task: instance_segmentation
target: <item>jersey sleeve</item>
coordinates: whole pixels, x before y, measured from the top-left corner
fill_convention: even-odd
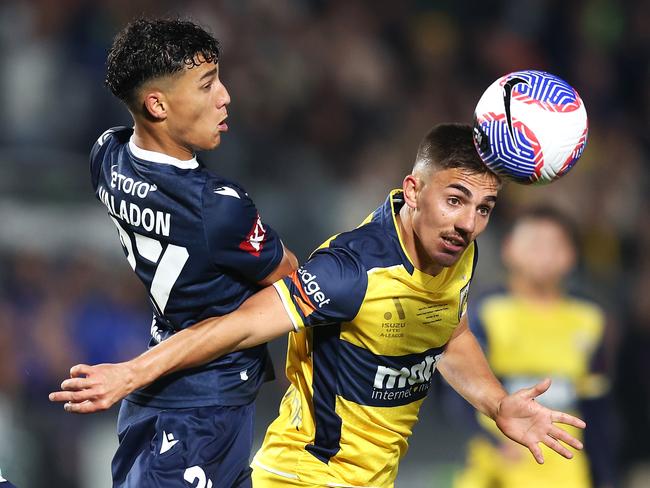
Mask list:
[[[210,179],[204,187],[202,209],[206,240],[213,262],[217,266],[233,270],[251,282],[259,282],[275,270],[282,260],[284,252],[282,243],[276,232],[269,226],[263,222],[252,200],[241,188],[233,184],[226,185]]]
[[[365,297],[368,281],[366,269],[355,254],[344,248],[325,248],[315,252],[305,264],[288,276],[278,281],[274,285],[293,324],[296,331],[308,327],[352,321],[357,314]]]

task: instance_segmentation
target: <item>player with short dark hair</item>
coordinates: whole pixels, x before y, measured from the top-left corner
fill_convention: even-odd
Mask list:
[[[207,171],[194,152],[215,149],[227,129],[226,120],[230,96],[219,78],[219,45],[214,36],[189,21],[137,19],[117,35],[108,55],[106,85],[126,104],[134,120],[134,128],[113,128],[103,133],[92,149],[90,160],[92,183],[98,199],[104,204],[116,228],[128,262],[147,289],[154,313],[150,347],[205,318],[224,315],[236,309],[251,295],[296,268],[296,258],[284,248],[279,236],[262,221],[252,200],[240,185]],[[248,459],[252,445],[254,401],[261,384],[274,375],[265,344],[258,344],[161,379],[131,393],[122,404],[118,421],[119,447],[112,463],[113,487],[184,487],[198,479],[201,486],[251,486]]]
[[[466,125],[457,123],[447,123],[434,126],[423,138],[418,147],[414,165],[413,172],[418,173],[425,171],[440,170],[456,168],[461,168],[472,173],[481,174],[489,174],[500,184],[500,177],[489,170],[478,156],[475,148],[467,144]]]
[[[61,392],[51,393],[51,401],[66,401],[65,409],[72,412],[92,412],[111,404],[137,387],[180,369],[195,366],[235,350],[259,344],[289,332],[286,374],[291,385],[282,401],[278,418],[270,425],[262,447],[253,460],[253,483],[258,487],[321,486],[393,487],[399,461],[407,449],[408,439],[436,368],[475,408],[492,418],[506,435],[529,448],[538,462],[543,462],[539,442],[568,458],[573,455],[561,442],[580,449],[583,444],[554,424],[558,422],[584,428],[583,421],[561,412],[549,410],[533,400],[550,386],[550,380],[508,395],[491,372],[480,347],[467,325],[466,307],[468,292],[477,259],[476,238],[486,227],[501,183],[481,162],[473,148],[471,126],[448,123],[435,128],[423,139],[412,174],[356,229],[330,238],[296,271],[250,298],[234,313],[189,327],[132,361],[115,365],[77,365],[71,369],[87,376],[64,381]]]

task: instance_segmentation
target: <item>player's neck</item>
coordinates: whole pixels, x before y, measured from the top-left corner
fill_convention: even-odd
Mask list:
[[[411,224],[411,216],[409,215],[407,205],[403,205],[399,212],[396,216],[397,228],[406,252],[406,253],[416,269],[428,275],[435,276],[439,274],[444,268],[431,260],[422,247],[415,233]]]
[[[509,278],[509,287],[513,295],[514,295],[527,301],[541,304],[548,305],[558,302],[562,299],[563,293],[562,288],[555,283],[537,283],[519,276],[514,275]]]
[[[146,125],[136,123],[133,136],[133,143],[140,148],[148,151],[152,151],[164,154],[183,161],[189,160],[194,157],[194,153],[190,148],[180,145],[169,137],[165,132],[154,130]]]

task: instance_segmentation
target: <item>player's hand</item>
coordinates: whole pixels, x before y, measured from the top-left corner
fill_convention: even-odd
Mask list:
[[[64,408],[67,412],[78,413],[91,413],[106,410],[131,392],[130,386],[133,376],[131,369],[126,362],[115,364],[101,364],[92,366],[81,364],[72,367],[70,371],[70,378],[63,381],[61,385],[61,391],[54,392],[49,394],[49,400],[53,402],[65,402]]]
[[[569,425],[583,429],[587,425],[581,419],[565,413],[551,410],[536,402],[535,398],[547,391],[551,383],[550,378],[545,380],[530,388],[523,389],[505,397],[501,400],[495,420],[498,427],[506,436],[528,448],[538,463],[543,465],[544,459],[539,443],[544,444],[567,459],[571,459],[574,454],[561,443],[566,444],[578,450],[582,449],[583,444],[564,430],[554,424],[559,423]]]
[[[523,460],[521,459],[528,455],[525,447],[509,439],[502,439],[498,446],[499,452],[502,458],[508,463],[516,464]]]

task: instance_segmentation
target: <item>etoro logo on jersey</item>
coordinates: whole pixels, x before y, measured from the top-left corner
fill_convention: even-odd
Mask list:
[[[121,192],[125,193],[132,196],[136,196],[142,199],[146,198],[149,193],[157,191],[157,187],[155,184],[151,185],[144,181],[140,181],[121,174],[116,169],[118,165],[113,165],[111,168],[111,188],[116,189]]]
[[[266,235],[266,231],[263,225],[258,212],[252,228],[244,240],[239,244],[239,248],[256,257],[260,255],[264,245]]]

